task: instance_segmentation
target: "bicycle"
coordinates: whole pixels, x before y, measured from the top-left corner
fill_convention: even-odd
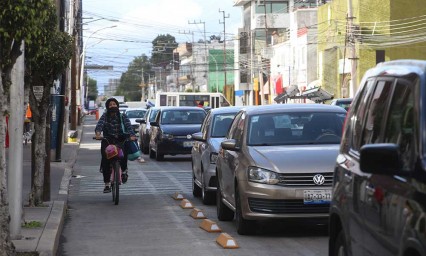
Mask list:
[[[124,142],[122,143],[110,143],[107,138],[102,137],[98,137],[100,138],[93,137],[93,139],[98,140],[105,140],[110,144],[106,147],[105,152],[107,156],[108,161],[109,160],[111,171],[111,179],[110,177],[113,201],[115,205],[118,205],[119,201],[119,187],[122,183],[122,172],[120,164],[120,160],[123,156],[123,149]],[[110,157],[109,159],[108,157],[109,155]]]

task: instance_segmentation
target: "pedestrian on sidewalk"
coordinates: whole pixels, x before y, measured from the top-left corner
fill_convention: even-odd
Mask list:
[[[105,104],[106,110],[101,117],[100,117],[95,129],[96,138],[99,139],[102,133],[107,140],[102,140],[101,145],[101,153],[102,157],[101,166],[105,187],[103,192],[107,193],[111,192],[110,180],[111,172],[109,161],[106,156],[105,150],[109,143],[114,143],[124,144],[125,140],[129,138],[132,140],[136,140],[137,138],[131,125],[129,118],[123,113],[119,113],[119,102],[114,98],[109,98]],[[124,157],[120,161],[122,172],[122,182],[125,183],[128,177],[127,161],[128,159],[126,150],[123,149]]]

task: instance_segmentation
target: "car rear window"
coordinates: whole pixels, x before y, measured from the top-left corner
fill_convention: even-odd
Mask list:
[[[161,123],[164,124],[202,124],[203,121],[206,114],[204,111],[194,110],[167,110],[162,112],[161,117]]]

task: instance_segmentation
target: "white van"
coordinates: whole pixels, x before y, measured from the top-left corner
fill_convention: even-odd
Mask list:
[[[226,106],[230,106],[230,104],[227,100],[222,93],[197,92],[158,92],[156,95],[155,107],[166,106],[197,106],[201,101],[204,103],[204,107],[213,108],[223,107]]]

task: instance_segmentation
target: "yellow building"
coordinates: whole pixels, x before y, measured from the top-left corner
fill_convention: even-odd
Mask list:
[[[318,8],[318,72],[321,83],[324,89],[334,93],[334,98],[353,97],[357,90],[361,79],[366,70],[380,62],[398,59],[426,59],[426,6],[424,0],[412,0],[408,2],[404,0],[352,0],[352,17],[353,26],[349,26],[351,20],[348,16],[348,0],[334,0]],[[354,85],[351,89],[351,66],[352,60],[351,49],[355,49],[355,59],[356,67]]]

